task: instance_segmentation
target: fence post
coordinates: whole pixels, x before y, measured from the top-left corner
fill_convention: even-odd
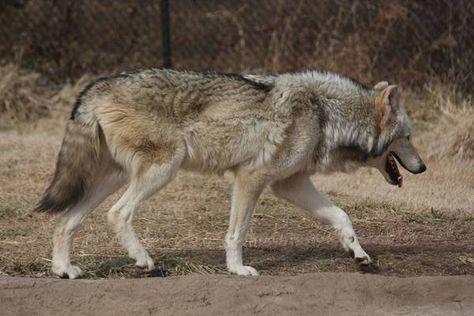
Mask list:
[[[161,0],[161,20],[162,46],[163,68],[171,68],[172,66],[171,55],[170,32],[169,9],[169,0]]]

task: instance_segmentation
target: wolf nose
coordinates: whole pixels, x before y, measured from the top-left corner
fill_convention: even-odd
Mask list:
[[[427,168],[425,164],[423,163],[422,163],[419,168],[417,173],[424,173],[422,172],[426,171]]]

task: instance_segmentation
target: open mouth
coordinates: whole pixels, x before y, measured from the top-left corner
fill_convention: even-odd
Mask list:
[[[398,185],[398,187],[402,187],[403,183],[403,177],[400,173],[394,155],[390,153],[389,155],[388,153],[385,169],[388,174],[391,181],[393,185]]]

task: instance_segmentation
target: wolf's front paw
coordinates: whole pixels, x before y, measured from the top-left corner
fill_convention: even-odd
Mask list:
[[[372,260],[368,254],[359,246],[361,245],[357,245],[354,247],[349,247],[348,250],[350,254],[354,259],[355,263],[359,265],[367,265],[372,264]]]
[[[366,254],[365,256],[357,257],[358,256],[354,257],[354,259],[355,263],[360,266],[369,265],[373,263],[372,259]]]
[[[52,272],[62,278],[66,278],[73,279],[80,277],[83,273],[81,269],[77,266],[71,265],[67,265],[69,266],[61,267],[53,266],[52,268]]]
[[[256,269],[250,266],[233,266],[235,267],[230,267],[228,268],[229,272],[234,273],[238,275],[245,276],[258,276],[259,274]]]
[[[366,256],[362,257],[356,257],[355,256],[354,261],[356,265],[361,272],[370,273],[377,273],[379,272],[379,268],[372,260],[367,254]]]
[[[136,259],[136,261],[135,265],[141,268],[143,268],[149,271],[154,270],[154,262],[152,258],[147,254],[145,254]]]

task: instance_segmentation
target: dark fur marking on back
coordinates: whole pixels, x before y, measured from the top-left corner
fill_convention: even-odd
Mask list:
[[[244,77],[244,75],[237,73],[224,73],[211,71],[207,71],[202,73],[203,76],[209,78],[214,78],[223,77],[235,80],[242,81],[250,85],[259,90],[261,90],[267,92],[271,90],[273,86],[271,85],[260,82],[254,81],[250,79]]]
[[[82,99],[87,93],[98,81],[98,80],[88,84],[79,94],[74,104],[72,111],[71,110],[70,120],[74,120],[75,118],[80,105],[81,105],[82,101]]]
[[[124,71],[118,74],[107,76],[101,77],[90,83],[80,92],[75,102],[72,110],[71,113],[70,120],[74,120],[77,114],[79,108],[82,103],[84,96],[94,87],[101,83],[108,81],[112,81],[112,80],[131,76],[132,75],[139,73],[143,70],[141,69],[134,69],[130,70]]]
[[[84,97],[91,89],[99,84],[107,81],[111,81],[115,79],[123,78],[132,76],[143,72],[149,70],[157,70],[153,68],[148,69],[132,69],[121,72],[115,75],[101,77],[94,81],[90,83],[81,91],[76,100],[72,109],[70,117],[71,120],[74,120],[78,114],[78,110],[82,103]],[[244,77],[244,75],[236,73],[223,73],[211,71],[200,72],[186,71],[189,73],[193,73],[201,75],[205,78],[210,78],[212,79],[222,77],[244,82],[250,85],[254,88],[265,92],[269,92],[273,87],[273,85],[255,81]]]

